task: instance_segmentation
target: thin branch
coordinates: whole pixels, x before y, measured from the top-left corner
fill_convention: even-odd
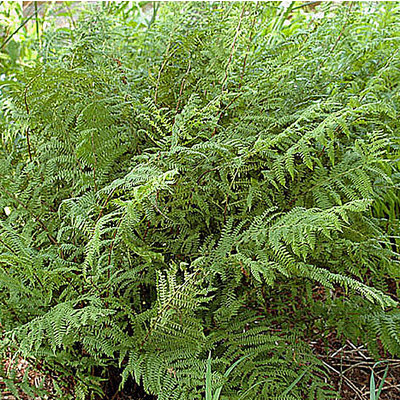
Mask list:
[[[122,216],[119,221],[117,225],[114,233],[113,238],[109,247],[108,261],[108,265],[112,264],[111,263],[111,258],[114,245],[117,233],[122,222],[124,216]],[[108,279],[110,279],[110,269],[108,269],[107,276],[108,274]]]
[[[222,82],[222,92],[223,92],[227,83],[228,76],[229,72],[229,67],[233,59],[233,55],[235,50],[236,43],[240,32],[240,29],[245,9],[245,5],[244,5],[241,12],[236,30],[236,33],[232,45],[231,51],[225,70],[225,76]],[[234,97],[228,105],[221,110],[218,116],[217,120],[217,124],[221,118],[223,114],[233,103],[240,95],[239,93],[238,95]],[[242,80],[246,63],[247,54],[246,53],[244,64],[242,70],[241,80]],[[216,125],[211,135],[212,138],[216,134],[217,130],[217,126]],[[255,18],[252,22],[255,23]],[[241,86],[241,81],[239,86]]]

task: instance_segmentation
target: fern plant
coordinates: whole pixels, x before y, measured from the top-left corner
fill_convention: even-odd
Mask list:
[[[171,3],[159,6],[156,18],[146,23],[129,23],[114,9],[88,9],[76,31],[52,33],[42,39],[42,56],[33,68],[26,68],[8,88],[9,96],[3,100],[3,125],[0,164],[0,250],[0,323],[6,332],[1,347],[43,362],[61,377],[73,375],[76,399],[110,396],[101,389],[117,368],[122,389],[133,380],[159,399],[196,400],[210,395],[210,384],[220,399],[328,399],[337,397],[322,367],[303,335],[324,334],[333,327],[344,337],[361,338],[374,348],[377,332],[388,351],[398,356],[398,305],[389,285],[399,277],[397,124],[399,63],[396,24],[400,17],[400,7],[395,3],[373,6],[366,3],[319,6],[325,17],[319,21],[303,6],[286,10],[274,3],[257,4],[243,3]],[[316,298],[314,289],[322,289],[324,296]],[[290,13],[290,24],[283,23]]]

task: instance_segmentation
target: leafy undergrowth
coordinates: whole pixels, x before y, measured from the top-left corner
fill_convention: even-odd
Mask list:
[[[54,378],[48,396],[78,400],[152,394],[160,400],[201,400],[221,392],[221,400],[330,400],[338,397],[334,385],[345,394],[352,389],[355,396],[368,396],[364,374],[373,360],[400,358],[399,149],[400,72],[399,37],[400,6],[396,3],[324,3],[311,15],[302,11],[308,4],[253,3],[249,2],[177,3],[161,4],[157,18],[127,21],[98,10],[88,13],[75,29],[47,33],[41,40],[39,57],[2,86],[0,171],[0,323],[4,330],[0,351],[7,364],[7,390],[13,390],[12,371],[19,379],[28,359],[35,366],[18,385],[29,396],[44,396],[45,388],[34,388],[39,375]],[[391,361],[387,384],[394,376],[397,361]],[[342,356],[348,358],[348,371],[337,362]],[[11,369],[10,354],[17,355]],[[369,356],[358,346],[365,343]]]
[[[368,352],[365,346],[361,344],[356,345],[348,340],[344,342],[335,337],[334,331],[322,339],[309,339],[308,342],[313,352],[324,363],[327,374],[321,377],[333,385],[339,395],[338,399],[345,400],[370,400],[370,387],[371,371],[373,371],[379,384],[384,374],[385,367],[389,366],[382,392],[379,398],[381,400],[397,400],[400,396],[400,359],[388,359],[382,346],[381,349],[382,359],[387,361],[379,367],[373,368],[376,361]],[[16,362],[13,355],[9,353],[9,358],[2,361],[3,368],[7,368],[12,363],[16,363],[17,374],[14,383],[20,400],[43,400],[61,398],[54,392],[52,374],[41,371],[37,368],[33,368],[31,363],[28,379],[32,386],[38,387],[44,386],[49,394],[44,397],[37,396],[33,397],[27,395],[18,388],[24,380],[24,375],[27,370],[28,362],[20,357]],[[115,400],[157,400],[156,396],[147,395],[142,388],[130,379],[123,390],[119,391],[120,376],[118,370],[109,371],[109,379],[102,384],[106,399]],[[0,377],[0,392],[3,400],[13,400],[17,399],[5,385]],[[63,393],[73,395],[72,385],[63,388]]]

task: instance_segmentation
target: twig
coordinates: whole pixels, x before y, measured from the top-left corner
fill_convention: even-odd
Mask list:
[[[168,216],[164,214],[162,210],[160,210],[158,206],[157,201],[159,197],[159,192],[158,190],[156,195],[155,202],[156,203],[152,204],[153,206],[156,210],[157,211],[163,216],[167,219],[170,220],[171,220]],[[165,206],[164,206],[163,210],[167,207]]]
[[[321,360],[324,365],[336,373],[340,376],[342,376],[344,380],[345,380],[349,387],[353,389],[355,393],[360,400],[364,400],[363,394],[349,379],[340,372],[327,363],[325,361]]]
[[[341,30],[335,42],[331,48],[329,52],[328,58],[331,55],[339,42],[341,38],[348,23],[349,18],[349,14],[351,11],[353,4],[351,1],[350,4],[346,18],[345,22],[344,22]],[[325,60],[319,63],[319,68],[316,68],[311,76],[311,80],[314,79],[314,78],[318,71],[322,70],[322,68],[326,62],[327,58]]]
[[[386,68],[397,54],[398,54],[399,50],[400,49],[397,49],[388,60],[384,66],[380,71],[375,80],[381,77],[382,74]],[[365,92],[362,96],[359,101],[361,103],[364,99],[368,92],[367,93],[365,88],[364,92]]]
[[[357,351],[358,354],[366,360],[368,360],[368,357],[366,356],[361,352],[360,353],[360,348],[357,348],[351,341],[347,340],[347,342],[353,349]]]
[[[118,231],[123,219],[123,216],[122,216],[116,227],[113,237],[113,238],[109,247],[108,261],[108,265],[112,264],[111,263],[111,258],[114,245],[114,244],[116,237]],[[110,271],[108,268],[108,279],[110,279]]]
[[[0,238],[0,243],[4,245],[8,250],[16,256],[18,256],[16,252],[6,243]]]
[[[343,391],[342,390],[343,382],[344,373],[343,372],[343,356],[344,354],[345,353],[341,352],[340,361],[340,371],[341,375],[340,376],[338,388],[339,392]]]
[[[390,385],[388,386],[384,386],[382,389],[382,391],[389,389],[397,389],[397,391],[400,391],[400,385]],[[364,393],[366,394],[364,395],[368,396],[370,395],[370,391],[368,391]]]
[[[346,345],[342,347],[336,351],[335,351],[332,355],[328,356],[333,358],[334,357],[340,352],[346,348]]]
[[[318,4],[322,2],[318,1],[312,1],[310,2],[304,3],[298,6],[292,8],[294,9],[291,10],[294,10],[304,7],[310,6],[314,4]]]
[[[39,27],[38,10],[37,2],[35,0],[34,4],[35,12],[35,23],[36,29],[37,39],[40,45],[40,40]]]
[[[144,241],[147,235],[148,231],[150,227],[150,221],[148,221],[147,226],[142,239]]]

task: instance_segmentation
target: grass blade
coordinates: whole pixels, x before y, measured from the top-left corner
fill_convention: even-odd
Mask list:
[[[227,378],[236,366],[242,361],[246,358],[250,356],[250,354],[243,356],[237,360],[228,368],[224,374],[224,377]],[[215,392],[215,396],[213,400],[218,400],[220,396],[222,389],[222,384]]]
[[[211,360],[211,350],[209,353],[209,356],[207,360],[206,369],[206,400],[212,400],[212,379]]]
[[[296,385],[303,377],[308,371],[311,368],[309,367],[305,369],[292,383],[281,395],[282,396],[284,396],[288,394]]]
[[[380,384],[378,388],[377,394],[376,395],[376,399],[379,399],[379,397],[383,388],[385,382],[389,367],[389,364],[386,368]]]
[[[375,393],[375,384],[374,373],[375,372],[371,371],[370,386],[370,400],[376,400]]]
[[[43,5],[42,5],[32,14],[19,25],[17,29],[13,32],[5,39],[1,45],[0,49],[3,49],[6,45],[20,29],[24,27],[37,13],[38,12],[45,6]]]

